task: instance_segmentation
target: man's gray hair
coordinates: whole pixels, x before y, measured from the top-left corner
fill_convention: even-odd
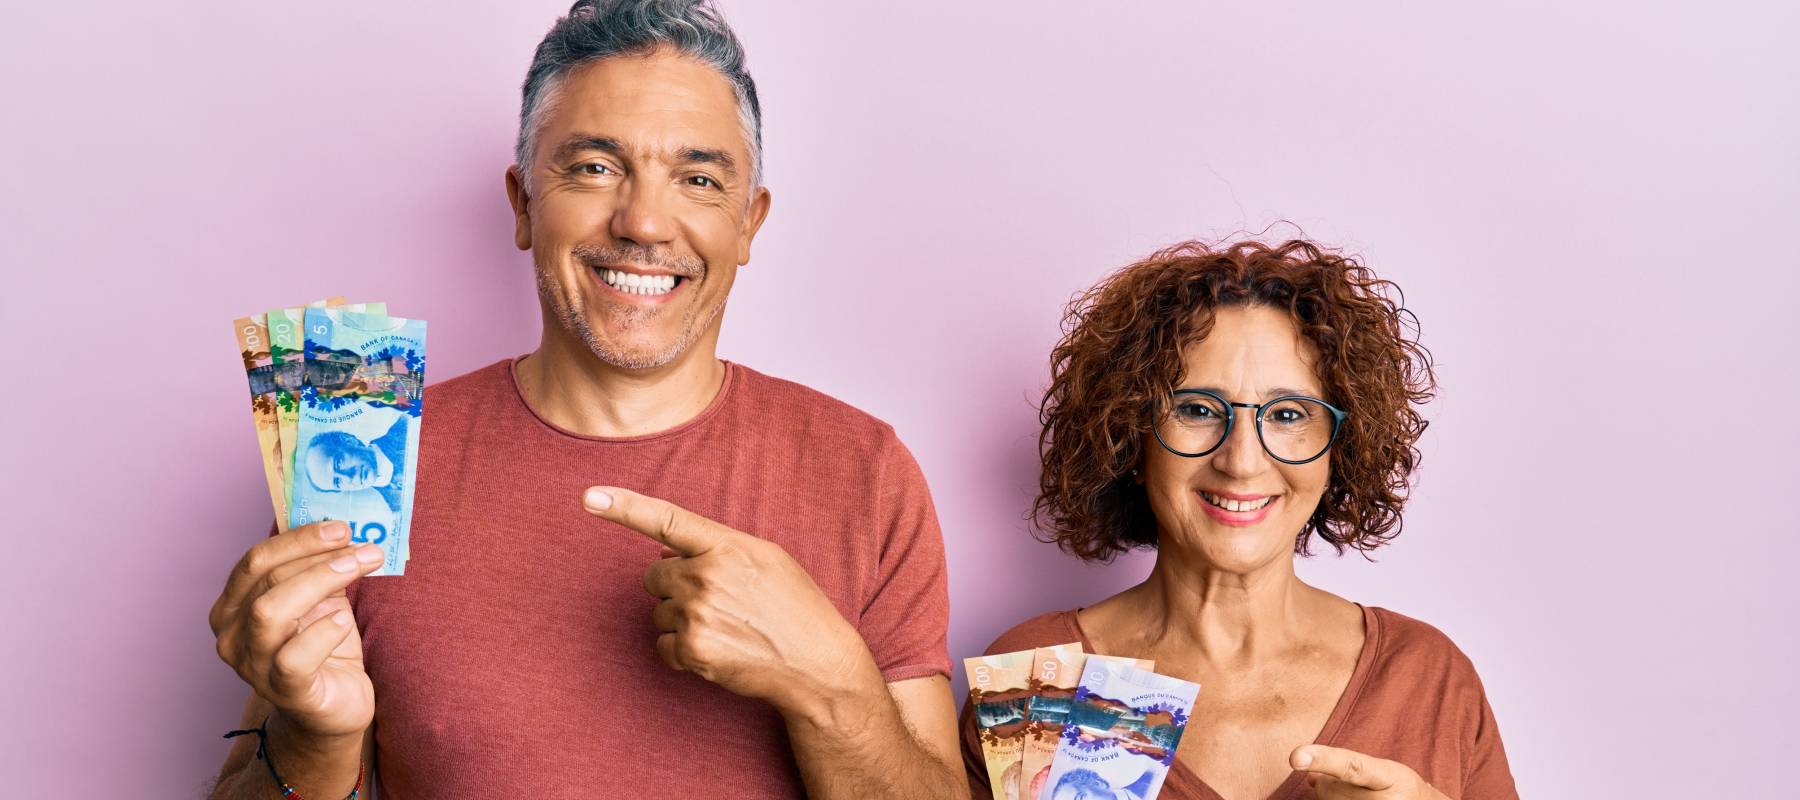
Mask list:
[[[539,44],[522,88],[523,95],[515,157],[525,187],[530,191],[533,156],[542,122],[557,102],[567,75],[578,67],[610,56],[643,54],[666,46],[718,71],[733,86],[743,132],[750,155],[752,189],[762,183],[762,150],[760,108],[753,80],[746,69],[742,44],[710,0],[577,0],[566,17],[559,19]]]

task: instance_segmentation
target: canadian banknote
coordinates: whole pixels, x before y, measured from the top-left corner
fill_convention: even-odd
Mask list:
[[[275,468],[283,477],[284,492],[292,496],[293,456],[295,451],[299,408],[299,393],[304,382],[304,313],[307,308],[343,307],[362,312],[385,314],[385,303],[364,303],[345,306],[343,297],[335,296],[325,300],[315,301],[304,306],[287,307],[271,310],[265,315],[269,333],[271,359],[275,383],[273,397],[277,420],[277,431],[280,444],[280,458]],[[285,516],[286,508],[277,516]]]
[[[297,423],[298,393],[304,378],[304,366],[301,351],[303,344],[303,316],[305,308],[342,305],[344,299],[341,295],[303,305],[272,309],[263,316],[269,336],[273,383],[272,399],[275,410],[279,448],[274,469],[282,478],[284,495],[291,494],[291,465]],[[278,526],[286,529],[286,504],[276,513],[280,520]]]
[[[1090,659],[1083,671],[1044,789],[1046,797],[1055,800],[1150,800],[1158,795],[1172,764],[1200,688],[1197,684],[1104,659]]]
[[[252,413],[265,477],[278,529],[285,531],[287,524],[286,478],[281,466],[282,455],[275,404],[275,368],[272,360],[268,328],[264,314],[235,319],[234,326],[249,386]]]
[[[1050,795],[1044,791],[1055,755],[1073,704],[1074,695],[1087,664],[1100,661],[1147,670],[1155,668],[1152,660],[1085,654],[1079,642],[1037,648],[1033,654],[1026,728],[1021,759],[1021,798],[1049,800]]]
[[[1021,651],[967,658],[964,662],[970,688],[969,704],[973,712],[991,789],[996,800],[1017,800],[1020,796],[1020,778],[1033,650]]]
[[[297,420],[289,494],[289,525],[296,526],[323,520],[341,520],[350,524],[353,542],[380,545],[387,557],[374,575],[401,575],[410,552],[408,545],[422,415],[426,360],[426,322],[388,316],[382,311],[354,311],[341,308],[309,308],[304,311],[303,380],[297,393]]]
[[[269,313],[240,318],[234,324],[250,387],[253,420],[256,426],[265,478],[268,482],[277,530],[285,531],[287,524],[287,476],[286,455],[291,454],[293,416],[288,413],[287,442],[285,448],[281,440],[284,396],[282,385],[287,379],[281,372],[282,355],[298,351],[298,320],[299,308],[295,308],[293,321],[286,315],[279,315],[278,331],[283,341],[276,342],[269,328]],[[340,295],[309,304],[314,306],[341,305],[345,300]],[[297,386],[298,374],[296,370],[289,375]]]

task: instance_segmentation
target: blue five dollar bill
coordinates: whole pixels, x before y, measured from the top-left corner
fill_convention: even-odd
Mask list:
[[[401,575],[410,554],[408,544],[422,419],[426,353],[426,322],[336,308],[306,308],[304,316],[304,384],[299,391],[298,427],[289,480],[289,526],[337,519],[350,524],[353,542],[377,544],[384,550],[385,562],[373,575]]]

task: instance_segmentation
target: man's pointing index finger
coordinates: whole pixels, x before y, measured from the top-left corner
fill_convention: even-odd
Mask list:
[[[697,556],[719,545],[730,533],[729,529],[667,501],[616,487],[591,487],[585,492],[583,500],[586,510],[595,515],[634,530],[688,557]]]

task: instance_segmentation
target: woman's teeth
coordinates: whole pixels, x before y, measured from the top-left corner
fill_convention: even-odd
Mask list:
[[[1229,511],[1238,512],[1245,512],[1258,510],[1266,506],[1275,499],[1275,496],[1266,496],[1256,500],[1242,501],[1228,499],[1208,493],[1200,492],[1201,496],[1210,504]]]
[[[644,275],[609,269],[598,270],[601,280],[608,285],[625,293],[652,296],[665,294],[672,290],[679,281],[678,275]]]

